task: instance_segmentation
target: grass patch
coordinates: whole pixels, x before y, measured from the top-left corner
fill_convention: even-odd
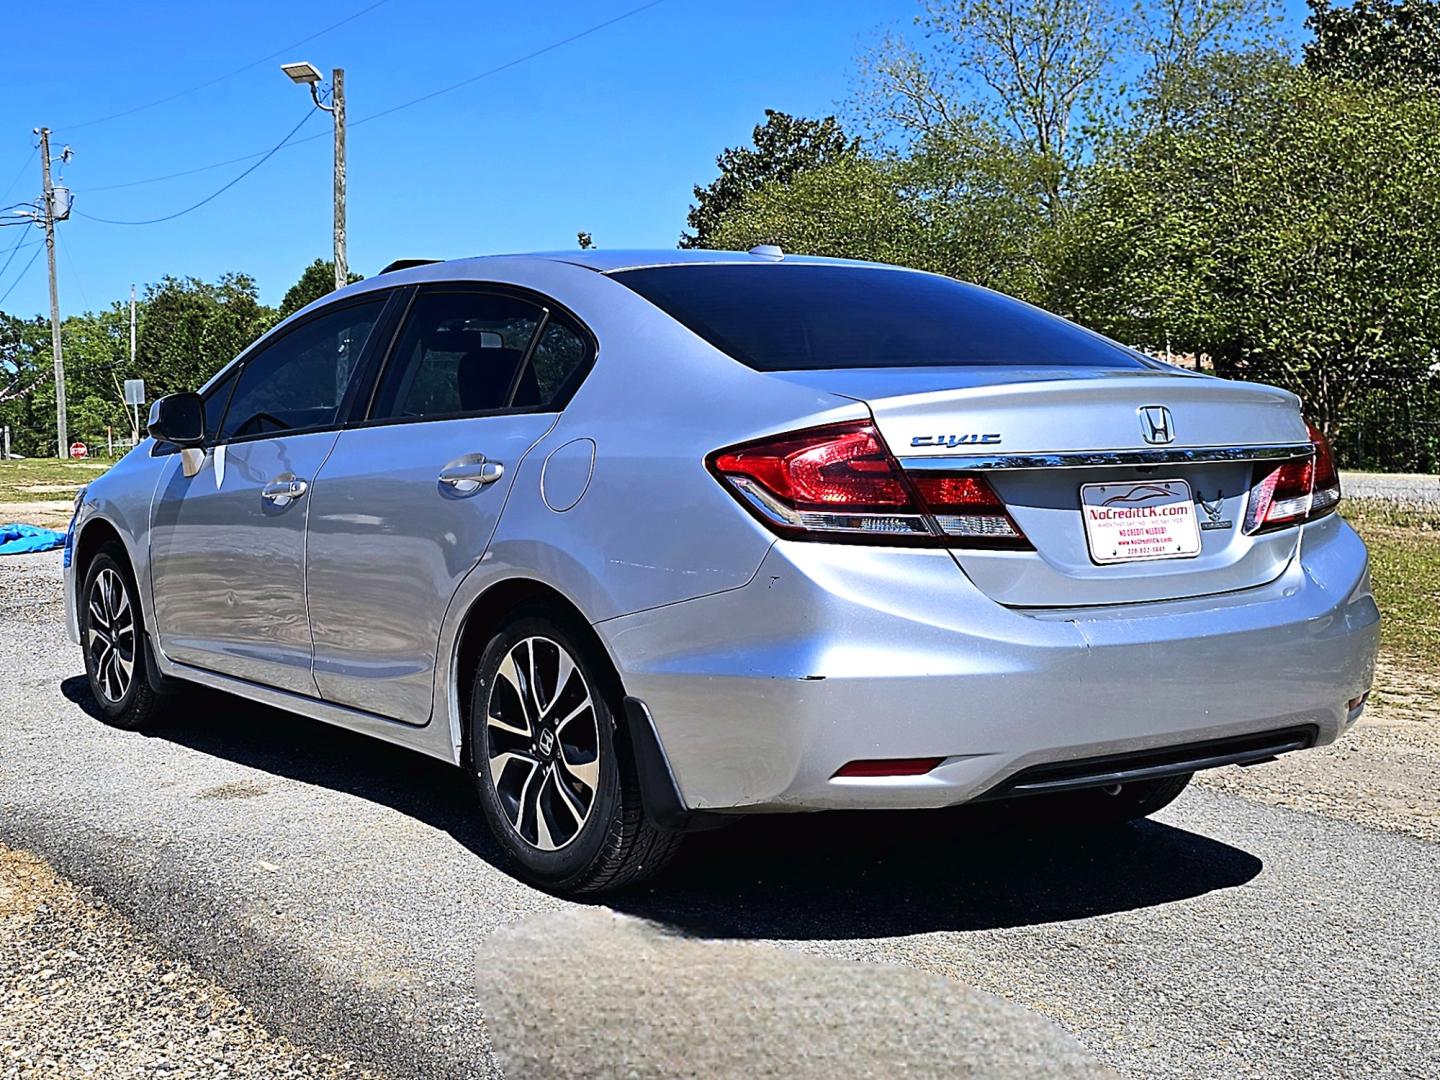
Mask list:
[[[1382,654],[1392,664],[1417,666],[1430,673],[1440,673],[1440,508],[1410,506],[1388,500],[1350,499],[1341,504],[1341,513],[1364,539],[1371,553],[1373,585],[1382,614]]]
[[[80,487],[96,478],[110,467],[110,461],[89,461],[63,462],[56,459],[28,459],[20,461],[0,461],[0,503],[71,501]]]

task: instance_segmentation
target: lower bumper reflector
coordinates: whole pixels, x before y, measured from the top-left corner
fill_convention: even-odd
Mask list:
[[[914,776],[928,773],[944,761],[943,757],[925,758],[877,759],[866,759],[852,761],[841,767],[832,778],[885,777],[890,776]]]

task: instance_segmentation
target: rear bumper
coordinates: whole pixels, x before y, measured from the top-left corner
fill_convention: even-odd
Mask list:
[[[1203,599],[1088,609],[1021,611],[1000,607],[973,587],[946,553],[778,541],[751,583],[734,590],[597,624],[629,692],[646,703],[685,804],[692,811],[946,806],[1000,791],[1013,776],[1040,766],[1300,728],[1313,730],[1316,746],[1331,742],[1359,715],[1347,705],[1369,690],[1378,642],[1379,614],[1370,590],[1364,546],[1345,522],[1333,516],[1306,527],[1299,557],[1267,586]],[[939,757],[944,762],[922,777],[835,778],[836,770],[853,759]]]

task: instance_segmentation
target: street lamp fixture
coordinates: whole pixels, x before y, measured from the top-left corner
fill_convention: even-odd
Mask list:
[[[346,249],[346,171],[344,69],[334,68],[332,74],[330,104],[320,101],[319,88],[323,76],[316,66],[308,62],[301,61],[282,64],[281,71],[295,83],[308,85],[312,99],[316,107],[331,114],[334,122],[334,255],[335,289],[343,288],[348,282],[348,269]]]
[[[328,112],[334,112],[334,107],[322,103],[319,96],[319,87],[322,80],[322,74],[312,63],[302,61],[282,64],[281,69],[294,83],[308,85],[314,104],[319,108]]]
[[[301,61],[282,64],[281,69],[293,82],[314,84],[320,82],[322,78],[321,72],[311,63]]]

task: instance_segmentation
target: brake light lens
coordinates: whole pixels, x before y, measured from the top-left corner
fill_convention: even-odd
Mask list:
[[[1334,454],[1328,440],[1318,428],[1307,422],[1307,427],[1316,449],[1313,482],[1313,499],[1310,515],[1313,519],[1334,510],[1341,500],[1341,486]]]
[[[1314,449],[1309,457],[1285,462],[1278,466],[1258,466],[1255,474],[1244,526],[1246,533],[1254,533],[1313,520],[1335,510],[1341,499],[1340,481],[1332,450],[1323,434],[1312,424],[1306,423]]]
[[[1025,545],[1023,534],[990,484],[981,476],[955,474],[951,475],[920,475],[913,479],[924,503],[945,535],[960,538],[991,541],[1003,544]]]
[[[1028,546],[1026,540],[984,478],[949,475],[908,476],[894,460],[878,431],[867,421],[790,433],[718,451],[706,459],[710,469],[755,516],[783,535],[838,540],[941,544],[952,538],[986,546]]]

